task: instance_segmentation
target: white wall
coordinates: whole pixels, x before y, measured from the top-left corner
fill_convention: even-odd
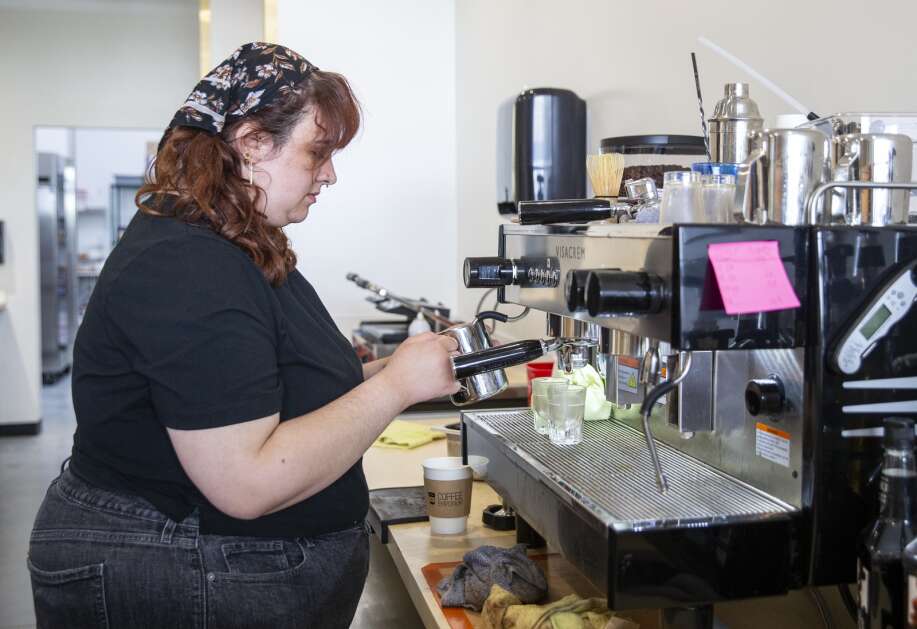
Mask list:
[[[40,415],[40,331],[37,220],[34,205],[33,127],[41,125],[57,126],[164,127],[197,80],[197,8],[194,2],[49,2],[33,2],[0,1],[0,81],[5,87],[0,103],[0,170],[4,175],[4,184],[0,190],[0,220],[5,221],[6,261],[0,267],[0,290],[8,291],[9,306],[0,316],[0,424],[36,422]]]
[[[207,69],[214,67],[233,52],[236,48],[245,43],[263,40],[263,0],[210,0],[211,18],[211,61]]]
[[[495,145],[497,105],[527,87],[552,86],[572,89],[588,101],[591,123],[589,150],[596,153],[601,137],[652,132],[700,134],[700,123],[689,53],[696,51],[708,118],[726,82],[749,78],[695,42],[702,34],[737,55],[820,114],[842,110],[917,111],[917,55],[913,55],[913,25],[917,20],[917,1],[878,0],[865,5],[857,0],[742,2],[719,0],[676,2],[661,0],[568,0],[562,3],[550,0],[462,0],[456,4],[457,157],[459,223],[457,264],[470,255],[494,255],[499,218],[495,208]],[[788,108],[752,80],[751,94],[768,122]],[[518,337],[543,334],[543,317],[531,317],[511,332]],[[459,310],[469,315],[481,292],[460,289]]]
[[[158,144],[168,119],[154,129],[108,129],[84,128],[75,130],[75,162],[77,177],[77,187],[86,191],[86,207],[107,207],[110,202],[110,186],[115,175],[141,176],[146,174],[147,164],[147,143]]]
[[[282,0],[278,3],[279,42],[296,50],[323,70],[340,72],[349,79],[364,109],[363,131],[335,160],[339,182],[324,192],[304,223],[288,228],[303,274],[311,281],[346,335],[359,319],[380,315],[364,301],[366,293],[344,279],[351,270],[400,294],[454,304],[460,269],[456,267],[455,80],[454,0],[391,0],[384,2],[345,0],[329,2]]]

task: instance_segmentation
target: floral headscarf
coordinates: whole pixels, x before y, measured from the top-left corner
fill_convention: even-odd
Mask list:
[[[166,131],[163,141],[172,128],[179,126],[197,127],[213,134],[221,132],[228,118],[245,116],[275,102],[278,97],[300,89],[304,80],[317,68],[299,54],[283,46],[268,43],[252,42],[241,46],[203,78],[196,86],[180,109],[175,114]]]

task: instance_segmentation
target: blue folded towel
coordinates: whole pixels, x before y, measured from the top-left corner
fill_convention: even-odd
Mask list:
[[[522,603],[536,603],[547,594],[547,585],[545,577],[541,570],[526,554],[526,547],[522,543],[508,549],[491,546],[482,546],[465,554],[463,558],[463,563],[456,567],[451,576],[444,578],[437,586],[443,607],[464,607],[480,612],[494,583],[516,596]]]

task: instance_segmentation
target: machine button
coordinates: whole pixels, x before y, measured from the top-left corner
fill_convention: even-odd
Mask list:
[[[786,401],[784,387],[780,379],[774,374],[766,378],[750,380],[747,384],[745,394],[745,402],[748,413],[753,416],[764,414],[772,415],[782,413]]]

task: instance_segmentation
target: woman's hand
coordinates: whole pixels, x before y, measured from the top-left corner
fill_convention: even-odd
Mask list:
[[[392,355],[379,375],[388,379],[392,387],[401,394],[405,407],[428,400],[456,393],[460,388],[459,383],[454,379],[451,366],[450,355],[458,349],[457,342],[451,337],[428,332],[411,337],[404,341]]]

